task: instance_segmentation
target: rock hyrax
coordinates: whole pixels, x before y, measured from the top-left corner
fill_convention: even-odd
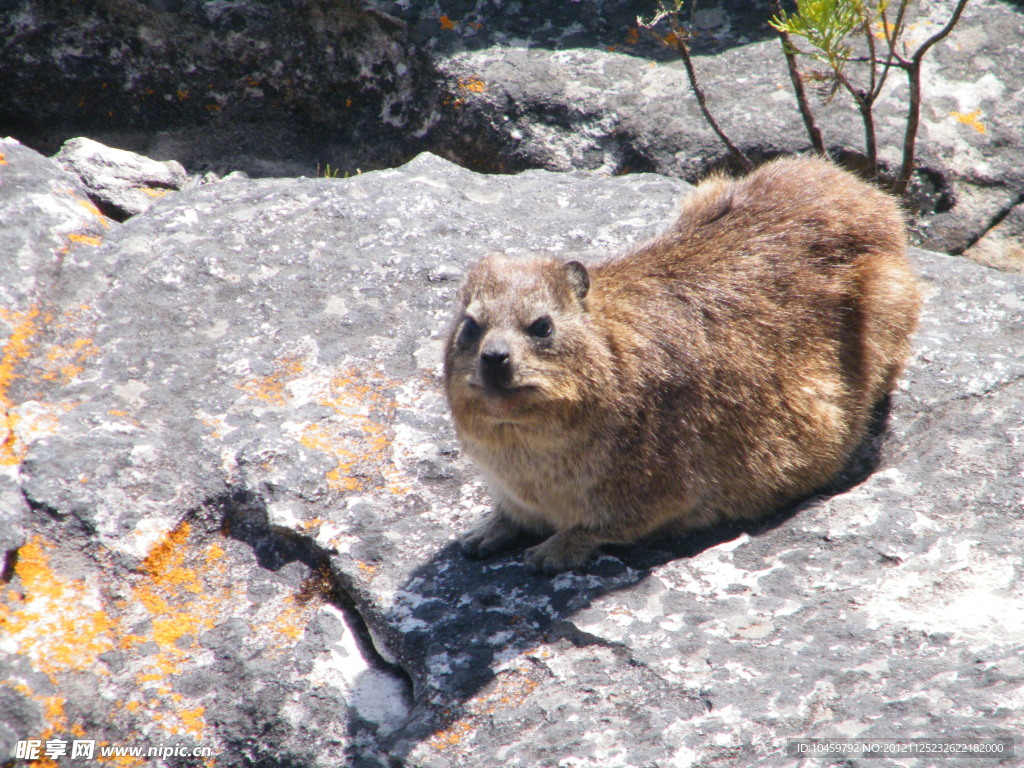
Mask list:
[[[589,267],[544,256],[522,261],[491,255],[472,267],[458,293],[458,311],[445,350],[445,390],[461,443],[481,469],[497,506],[461,540],[469,556],[487,557],[512,544],[524,532],[551,534],[525,554],[528,567],[547,574],[582,565],[600,543],[628,543],[661,527],[694,528],[727,519],[755,518],[812,492],[833,478],[865,435],[873,406],[891,390],[906,361],[919,311],[919,292],[905,253],[904,221],[895,200],[849,173],[820,159],[779,159],[738,180],[712,175],[685,198],[679,218],[663,235],[628,252]]]

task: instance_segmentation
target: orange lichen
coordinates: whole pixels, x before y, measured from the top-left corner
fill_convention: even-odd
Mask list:
[[[308,619],[308,612],[304,606],[297,603],[294,596],[289,596],[284,601],[285,605],[283,610],[278,613],[270,629],[284,636],[292,643],[303,636]]]
[[[92,357],[100,352],[91,338],[77,338],[68,347],[54,344],[49,347],[45,355],[45,361],[40,378],[47,381],[58,381],[65,384],[78,377],[84,371],[85,363]]]
[[[22,376],[16,371],[30,356],[34,344],[33,338],[38,332],[37,319],[40,313],[38,306],[33,306],[22,312],[14,312],[0,308],[0,319],[12,327],[11,333],[4,345],[0,359],[0,441],[0,465],[20,464],[28,447],[20,444],[15,431],[18,417],[10,412],[14,405],[9,396],[9,388],[16,379]]]
[[[39,331],[36,320],[39,316],[39,306],[33,306],[21,313],[0,308],[0,319],[11,327],[11,332],[3,346],[3,355],[0,359],[0,402],[6,401],[8,387],[20,376],[14,372],[18,365],[26,359],[32,351],[33,343],[32,339]]]
[[[149,197],[154,198],[161,198],[167,195],[167,189],[159,189],[148,187],[140,187],[139,190]]]
[[[65,578],[51,569],[47,543],[37,535],[19,549],[15,570],[22,592],[22,599],[10,605],[0,604],[0,631],[15,642],[18,652],[31,660],[35,668],[55,680],[57,673],[87,669],[98,655],[114,648],[114,626],[104,610],[98,606],[97,589],[82,580]]]
[[[451,19],[446,15],[439,16],[439,21],[442,29],[448,31],[452,31],[456,29],[458,22]]]
[[[452,724],[446,728],[433,734],[428,743],[437,750],[443,750],[458,745],[469,734],[476,729],[469,720],[460,720]]]
[[[168,735],[188,735],[201,741],[206,727],[205,708],[174,690],[173,677],[193,665],[199,634],[213,627],[221,615],[250,615],[252,604],[231,582],[226,569],[224,546],[217,542],[205,542],[187,521],[165,534],[144,559],[135,580],[121,586],[131,596],[114,601],[106,597],[98,578],[65,578],[51,564],[53,545],[36,536],[19,549],[11,585],[0,593],[0,634],[39,671],[46,673],[57,687],[64,673],[112,674],[97,656],[116,647],[130,649],[145,642],[155,644],[157,653],[133,656],[131,668],[119,674],[130,675],[139,695],[111,706],[124,715],[151,722]],[[301,595],[284,596],[262,603],[253,629],[275,636],[281,648],[290,647],[304,632],[321,591],[304,589]],[[22,694],[39,701],[48,723],[40,738],[65,737],[69,733],[87,739],[82,724],[68,722],[62,697],[37,695],[21,683]]]
[[[476,93],[483,93],[486,89],[486,85],[480,78],[460,78],[458,85],[460,89]]]
[[[959,123],[967,125],[973,128],[979,133],[984,134],[987,130],[986,126],[981,122],[980,118],[982,111],[980,108],[967,113],[963,113],[955,111],[951,112],[950,116],[954,117]]]
[[[524,666],[516,670],[499,673],[495,679],[478,694],[467,702],[464,715],[433,735],[428,742],[437,750],[443,750],[459,746],[466,736],[476,731],[476,719],[491,715],[498,711],[521,706],[526,699],[539,684],[529,676],[530,669]]]
[[[183,724],[185,731],[197,739],[201,739],[205,729],[205,720],[204,716],[205,708],[201,705],[191,709],[179,711],[179,715]]]
[[[243,382],[237,386],[251,396],[264,401],[272,405],[283,406],[286,402],[285,388],[291,380],[298,377],[304,371],[304,363],[302,357],[295,355],[284,357],[278,361],[272,373],[266,376],[254,377]]]
[[[318,404],[332,409],[342,417],[340,421],[309,425],[303,438],[313,440],[319,449],[334,456],[339,465],[328,473],[328,482],[331,487],[346,490],[364,490],[370,487],[399,494],[408,493],[408,486],[402,480],[390,457],[391,440],[389,430],[385,425],[390,419],[395,406],[393,400],[385,396],[381,390],[394,383],[375,373],[351,369],[332,378],[327,390],[315,400]],[[379,474],[383,482],[370,484],[370,480]],[[373,417],[380,413],[380,421]]]
[[[218,543],[214,542],[207,546],[204,555],[207,565],[212,565],[224,558],[225,552],[224,550]]]
[[[102,242],[102,238],[98,236],[76,233],[68,234],[68,239],[74,243],[95,246],[99,246]]]
[[[0,308],[0,320],[11,328],[0,354],[0,465],[18,465],[27,453],[29,443],[37,437],[54,433],[59,424],[59,415],[75,406],[70,403],[53,404],[35,401],[28,403],[15,403],[10,393],[11,386],[18,379],[40,382],[59,381],[66,383],[83,372],[85,361],[99,352],[90,338],[77,339],[68,346],[62,346],[52,343],[42,347],[43,354],[38,354],[38,337],[44,327],[50,326],[58,331],[66,326],[64,322],[53,324],[54,318],[51,313],[43,313],[38,306],[34,305],[23,311],[13,311]]]
[[[631,46],[635,45],[639,42],[640,38],[640,33],[637,27],[630,27],[627,32],[626,37],[626,44]]]
[[[372,580],[380,569],[380,564],[369,564],[361,561],[357,561],[356,564],[359,570],[370,580]]]
[[[895,30],[895,25],[883,19],[876,21],[875,26],[876,28],[873,33],[874,37],[881,40],[885,40],[892,36],[892,35]]]
[[[391,459],[391,442],[389,422],[395,406],[393,399],[385,393],[395,382],[374,371],[351,368],[326,380],[323,370],[308,370],[307,359],[294,353],[278,360],[271,375],[246,379],[237,386],[252,397],[277,406],[290,405],[295,397],[288,387],[301,378],[302,386],[294,389],[311,393],[315,402],[334,411],[335,417],[304,425],[293,434],[304,447],[326,454],[335,460],[336,466],[325,473],[328,487],[339,492],[386,490],[398,494],[408,493],[409,489]]]
[[[95,204],[88,200],[82,200],[76,198],[76,202],[92,215],[100,221],[104,228],[109,228],[110,225],[108,220],[96,206]]]
[[[7,165],[8,163],[3,153],[0,153],[0,165]]]

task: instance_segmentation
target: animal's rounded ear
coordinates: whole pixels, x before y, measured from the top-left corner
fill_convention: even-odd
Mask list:
[[[589,275],[585,266],[578,261],[573,260],[565,263],[564,267],[569,284],[578,299],[582,300],[587,295],[590,285]]]

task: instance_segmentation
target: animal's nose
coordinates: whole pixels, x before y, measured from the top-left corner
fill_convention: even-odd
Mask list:
[[[481,353],[481,358],[486,368],[497,369],[507,364],[509,359],[509,355],[506,351],[492,350]]]
[[[512,378],[512,365],[510,357],[510,351],[507,345],[499,340],[494,340],[482,349],[480,355],[480,372],[485,383],[490,386],[502,388],[508,387]]]

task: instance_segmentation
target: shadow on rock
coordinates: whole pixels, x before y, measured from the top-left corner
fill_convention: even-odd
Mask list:
[[[415,708],[407,725],[394,735],[389,752],[399,762],[424,742],[441,750],[474,729],[479,716],[491,716],[512,701],[517,706],[544,678],[532,679],[530,667],[522,664],[539,646],[567,642],[574,646],[603,645],[629,658],[630,650],[583,631],[570,619],[602,596],[620,590],[639,590],[655,569],[674,561],[688,559],[745,535],[757,537],[787,523],[795,514],[827,497],[848,490],[866,479],[879,464],[889,409],[888,398],[876,407],[868,435],[843,472],[826,489],[763,520],[725,523],[684,535],[652,536],[634,545],[606,545],[586,568],[546,578],[526,571],[521,548],[491,560],[475,561],[464,557],[457,543],[451,543],[415,571],[398,592],[386,621],[401,634],[402,663],[415,682]]]

